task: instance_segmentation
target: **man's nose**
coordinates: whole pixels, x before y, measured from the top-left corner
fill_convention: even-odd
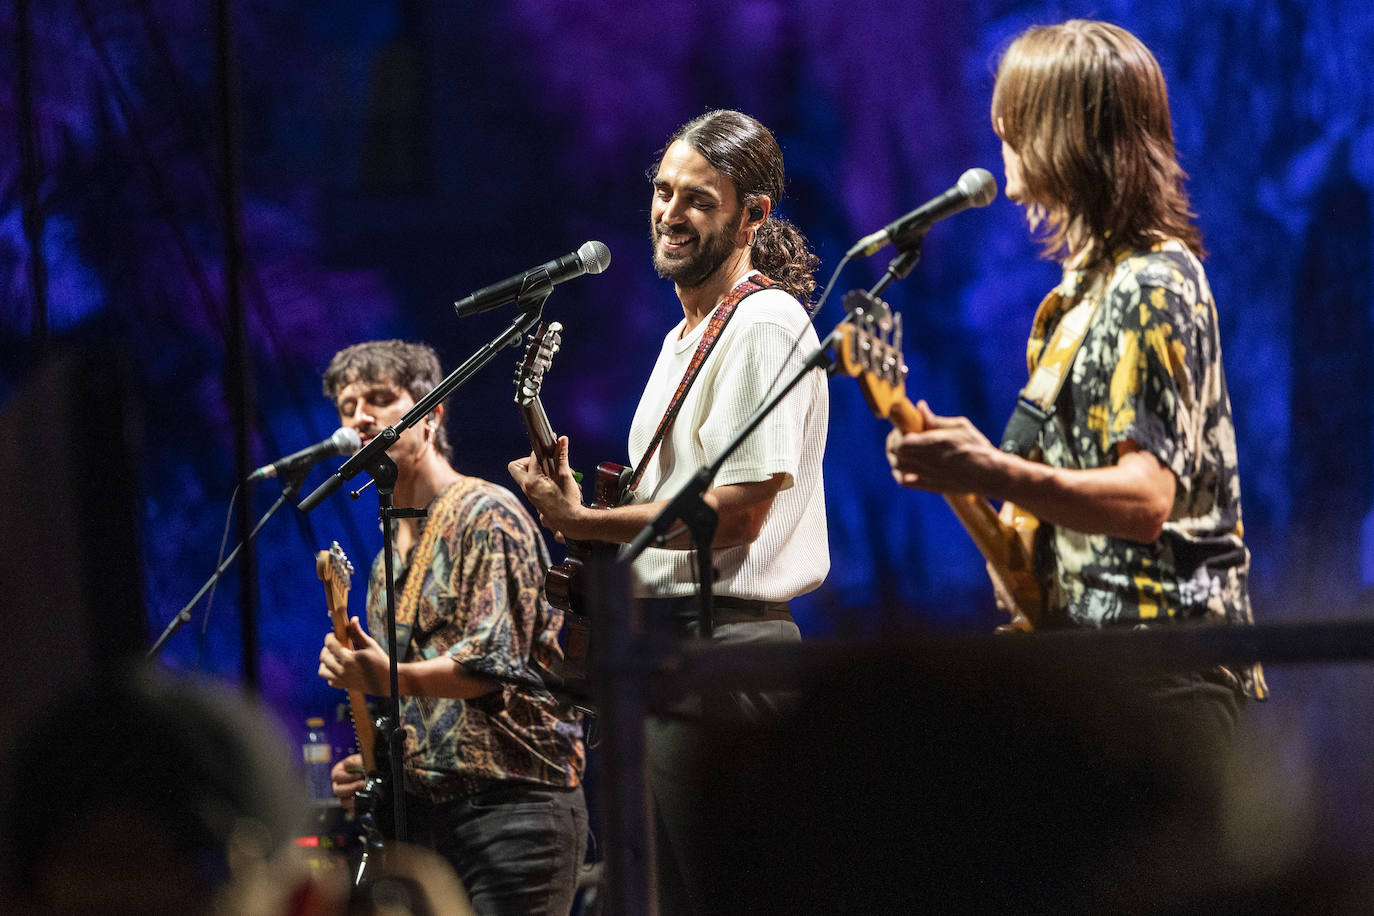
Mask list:
[[[669,225],[680,224],[685,218],[685,203],[682,197],[676,194],[664,203],[658,219],[660,223]]]

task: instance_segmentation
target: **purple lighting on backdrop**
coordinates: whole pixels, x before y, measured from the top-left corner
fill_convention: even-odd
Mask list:
[[[941,4],[701,0],[690,5],[514,2],[487,6],[394,0],[344,10],[261,0],[236,5],[244,119],[246,288],[262,461],[320,439],[337,425],[317,378],[336,348],[372,336],[423,338],[436,346],[450,368],[495,334],[506,316],[454,320],[450,303],[467,292],[597,238],[615,257],[607,273],[560,286],[546,312],[569,328],[544,401],[584,471],[602,459],[623,460],[629,418],[661,336],[680,314],[671,291],[648,265],[646,169],[672,128],[710,107],[741,107],[775,129],[790,167],[782,214],[805,230],[821,257],[823,281],[852,242],[949,186],[970,166],[1002,173],[987,111],[997,51],[1023,26],[1080,12],[1076,4],[1012,2]],[[1250,1],[1115,3],[1090,8],[1135,30],[1157,53],[1168,75],[1180,149],[1208,246],[1238,431],[1257,613],[1268,620],[1364,608],[1371,580],[1370,376],[1374,80],[1367,65],[1374,11],[1354,0],[1278,5]],[[213,55],[206,5],[169,0],[93,3],[30,4],[50,326],[57,342],[97,341],[132,355],[148,425],[141,518],[150,625],[156,633],[210,573],[234,483],[226,396],[222,248],[214,182]],[[871,633],[909,626],[984,628],[997,620],[977,556],[940,500],[894,489],[880,451],[885,426],[869,414],[853,382],[835,379],[826,476],[833,568],[825,587],[796,605],[807,635]],[[933,230],[919,268],[888,297],[905,315],[911,392],[994,433],[1024,378],[1024,338],[1031,310],[1057,273],[1037,258],[1019,211],[1002,197]],[[312,554],[335,538],[357,562],[379,548],[374,502],[337,496],[308,517],[283,512],[261,535],[263,694],[285,722],[332,710],[339,697],[313,675],[325,617]],[[454,397],[449,410],[461,469],[507,484],[505,463],[527,447],[509,396],[514,351]],[[0,398],[24,378],[32,319],[16,145],[0,146]],[[222,583],[201,645],[202,611],[166,650],[167,664],[232,676],[238,671],[237,585]],[[20,117],[15,55],[0,58],[0,136],[17,137]],[[873,284],[890,254],[849,267],[836,292]],[[261,513],[277,494],[262,484],[247,494]],[[0,35],[14,48],[16,21],[0,19]],[[834,301],[816,319],[827,328],[840,317]]]

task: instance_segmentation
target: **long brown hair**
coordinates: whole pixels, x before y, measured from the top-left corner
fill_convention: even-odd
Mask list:
[[[1201,257],[1204,253],[1184,184],[1187,177],[1176,158],[1165,82],[1160,66],[1148,48],[1129,31],[1103,21],[1071,20],[1058,25],[1034,27],[1017,36],[1000,59],[991,107],[993,129],[1019,156],[1029,218],[1034,229],[1044,225],[1044,256],[1054,259],[1082,252],[1082,267],[1101,267],[1116,249],[1145,247],[1162,237],[1177,237]]]
[[[734,110],[712,110],[679,127],[664,148],[679,139],[702,155],[711,166],[731,179],[743,207],[748,209],[761,197],[767,196],[775,209],[782,198],[785,180],[782,152],[772,133],[754,118]],[[809,307],[816,284],[814,273],[819,262],[801,232],[788,221],[770,215],[759,227],[753,245],[751,264]]]

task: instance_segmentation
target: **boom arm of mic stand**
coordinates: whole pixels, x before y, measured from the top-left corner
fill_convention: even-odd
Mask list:
[[[308,513],[341,487],[344,482],[351,479],[374,462],[374,456],[389,449],[404,431],[427,415],[453,392],[467,382],[501,350],[516,343],[541,320],[543,304],[554,287],[546,275],[542,282],[521,293],[518,301],[522,309],[508,328],[470,357],[420,400],[393,427],[388,427],[347,460],[335,473],[297,505],[299,510]]]

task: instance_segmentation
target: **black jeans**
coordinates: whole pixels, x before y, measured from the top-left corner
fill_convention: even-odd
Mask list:
[[[672,714],[646,718],[645,733],[648,780],[653,806],[656,848],[658,901],[661,916],[688,916],[720,911],[716,879],[702,854],[703,818],[713,800],[702,796],[702,781],[709,768],[730,766],[729,759],[705,759],[710,727],[703,725],[701,697],[692,696],[675,706]],[[789,693],[776,691],[743,691],[715,697],[705,714],[708,721],[767,723],[776,719],[793,698]],[[713,627],[715,641],[732,644],[801,641],[797,626],[790,620],[770,620],[758,622],[722,623]],[[696,621],[688,620],[680,628],[686,636],[696,635]]]
[[[432,848],[453,866],[478,916],[567,916],[572,906],[579,870],[585,857],[587,841],[587,812],[582,788],[566,789],[526,783],[502,783],[465,797],[437,805],[408,795],[407,800],[407,829],[411,843]]]

